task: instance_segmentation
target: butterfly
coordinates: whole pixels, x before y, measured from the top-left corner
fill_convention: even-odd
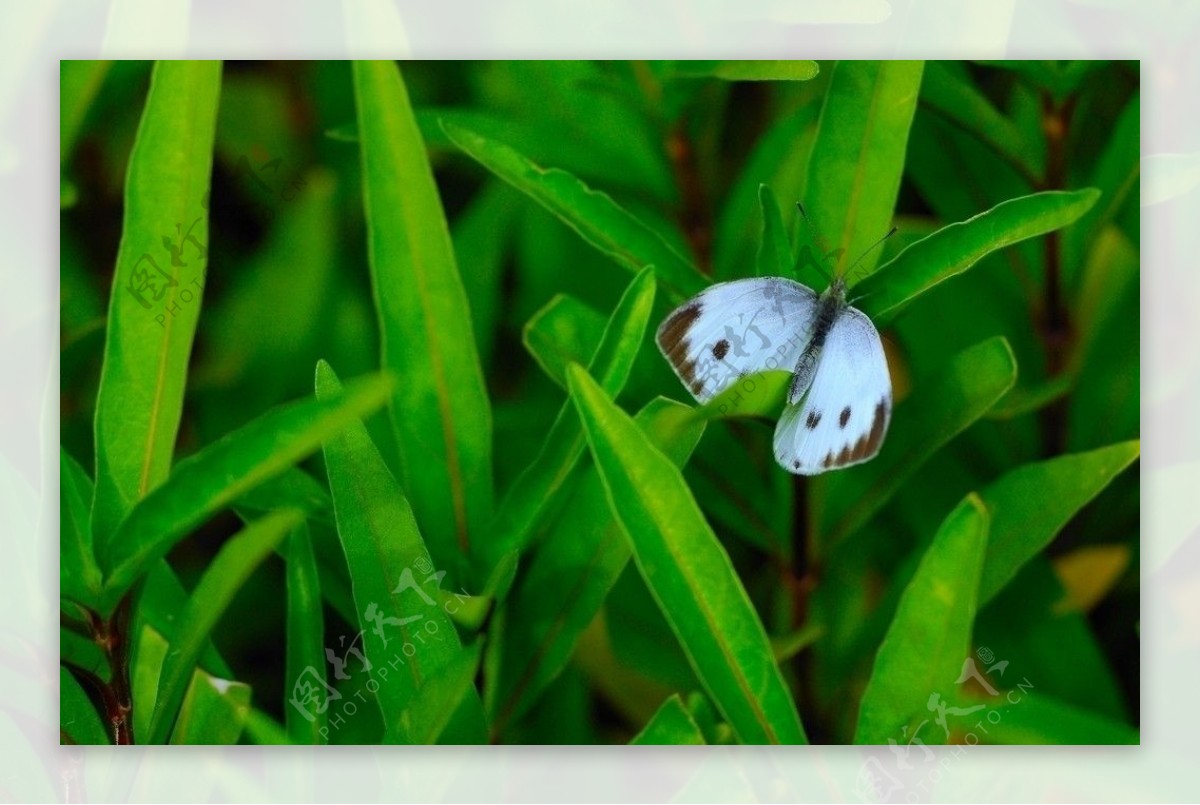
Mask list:
[[[890,421],[892,404],[891,379],[880,337],[869,317],[846,302],[846,281],[838,276],[821,296],[803,284],[782,277],[757,277],[715,284],[676,308],[657,329],[656,341],[665,358],[696,400],[704,404],[748,374],[775,369],[792,371],[786,404],[774,434],[774,454],[780,465],[791,473],[812,475],[869,461],[878,453]]]

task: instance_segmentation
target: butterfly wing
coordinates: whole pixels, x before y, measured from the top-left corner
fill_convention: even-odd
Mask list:
[[[660,349],[682,382],[699,402],[706,402],[746,374],[774,369],[792,370],[801,353],[812,337],[819,297],[805,285],[783,278],[765,277],[743,279],[713,285],[672,312],[658,329],[656,339]]]
[[[810,389],[801,404],[786,406],[775,430],[774,445],[776,457],[781,466],[793,473],[811,475],[868,461],[878,453],[889,423],[892,403],[890,377],[880,337],[869,317],[852,307],[846,307],[839,314],[829,330]]]

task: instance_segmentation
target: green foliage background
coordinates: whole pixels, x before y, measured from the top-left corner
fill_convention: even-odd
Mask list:
[[[63,742],[286,743],[855,743],[1134,743],[1138,742],[1139,65],[1113,62],[567,62],[365,63],[63,62],[61,76],[61,698]],[[781,471],[769,447],[787,376],[764,374],[737,405],[694,406],[652,343],[654,329],[672,307],[713,281],[753,275],[790,275],[820,290],[895,223],[900,232],[853,267],[851,292],[885,337],[898,405],[881,455],[857,468],[804,480]]]

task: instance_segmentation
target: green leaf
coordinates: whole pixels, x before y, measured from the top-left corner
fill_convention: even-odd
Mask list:
[[[94,486],[86,472],[65,450],[60,448],[60,596],[86,606],[93,606],[100,593],[102,582],[101,572],[93,552],[90,507]]]
[[[665,69],[667,77],[710,77],[733,81],[800,81],[814,79],[819,73],[819,66],[816,61],[804,60],[740,60],[718,61],[687,60],[670,62]]]
[[[982,742],[1018,745],[1137,745],[1141,743],[1139,730],[1125,724],[1064,703],[1039,691],[1033,682],[1026,678],[1022,682],[1028,689],[1017,688],[1010,699],[1007,695],[987,712],[997,714],[994,722],[990,715],[986,719],[988,733],[978,736]]]
[[[72,742],[83,745],[106,745],[111,743],[101,717],[76,678],[67,668],[60,666],[60,729],[62,734],[69,737]]]
[[[290,745],[289,736],[287,730],[270,716],[257,708],[251,707],[246,718],[244,730],[247,741],[257,745]]]
[[[868,685],[862,697],[854,743],[859,744],[886,744],[889,738],[904,742],[907,728],[927,713],[927,702],[933,693],[948,697],[962,670],[964,660],[970,657],[971,633],[975,615],[980,575],[988,539],[988,514],[980,498],[971,493],[946,517],[899,602],[893,622],[879,650]]]
[[[980,604],[990,601],[1013,577],[1024,564],[1044,549],[1073,516],[1098,495],[1121,472],[1140,455],[1140,442],[1130,441],[1087,452],[1061,456],[1045,461],[1023,465],[1005,475],[982,492],[981,498],[989,513],[992,525],[979,596]]]
[[[62,59],[60,63],[60,164],[66,163],[72,154],[84,121],[112,64],[111,60],[74,60]]]
[[[395,62],[356,62],[353,67],[358,125],[361,136],[363,190],[368,230],[368,250],[382,342],[382,364],[405,381],[396,385],[389,409],[399,448],[401,484],[411,501],[435,560],[447,570],[460,572],[473,538],[481,537],[492,507],[492,419],[463,286],[456,265],[449,232],[423,142],[413,117],[406,89]]]
[[[581,425],[569,402],[564,402],[536,458],[517,479],[505,497],[489,529],[492,539],[488,544],[489,561],[493,564],[506,553],[523,550],[536,535],[537,526],[547,512],[556,509],[565,483],[585,450],[585,441]],[[644,338],[647,324],[653,307],[656,287],[653,270],[648,267],[639,273],[620,299],[591,358],[589,370],[595,374],[607,394],[616,397],[624,386]]]
[[[600,343],[606,327],[605,317],[574,297],[558,294],[527,322],[522,332],[522,340],[527,350],[546,374],[559,386],[566,388],[565,372],[567,365],[580,356],[592,356]]]
[[[292,744],[320,744],[325,742],[322,731],[327,729],[327,713],[304,709],[291,702],[303,702],[304,698],[299,686],[311,684],[320,689],[325,682],[324,625],[321,593],[317,565],[307,524],[302,523],[289,535],[286,552],[287,618],[286,630],[285,709],[287,732]]]
[[[307,400],[276,408],[179,463],[168,481],[138,505],[114,535],[109,556],[100,555],[101,567],[107,569],[101,615],[110,612],[128,588],[176,543],[196,527],[254,487],[298,462],[350,423],[381,406],[391,390],[392,379],[378,376],[356,382],[336,399]]]
[[[1078,219],[1094,205],[1100,193],[1091,188],[1077,191],[1046,191],[1008,200],[968,220],[949,225],[914,243],[855,287],[856,306],[872,317],[879,326],[884,325],[914,299],[940,283],[965,271],[993,251],[1065,227]]]
[[[567,372],[573,400],[578,408],[612,511],[631,543],[638,568],[684,648],[699,679],[739,737],[745,743],[807,743],[791,694],[774,660],[766,633],[725,551],[701,513],[678,468],[646,438],[634,421],[613,403],[583,369],[575,365]]]
[[[762,229],[756,261],[756,276],[790,277],[793,273],[791,248],[779,205],[777,199],[769,186],[763,183],[759,188],[759,199],[762,218]]]
[[[236,594],[254,571],[284,537],[303,520],[303,513],[295,511],[284,511],[266,517],[249,525],[226,543],[206,569],[179,618],[175,635],[163,663],[150,731],[150,743],[164,743],[168,738],[198,658],[211,632]]]
[[[620,206],[606,194],[593,190],[573,175],[561,170],[542,168],[508,146],[463,127],[443,121],[443,127],[450,138],[463,152],[543,206],[569,226],[594,247],[634,274],[649,265],[654,266],[658,278],[676,297],[693,296],[707,286],[705,279],[690,261],[672,248],[651,228]]]
[[[980,92],[966,74],[960,75],[945,62],[931,60],[926,65],[921,87],[921,101],[990,147],[1023,175],[1031,186],[1037,185],[1044,168],[1044,153],[1033,143],[1029,142],[1019,127],[993,106],[986,96]]]
[[[832,545],[868,521],[921,465],[940,448],[985,414],[1015,383],[1017,367],[1009,345],[1003,337],[996,337],[972,346],[955,355],[937,376],[917,386],[911,397],[898,406],[893,414],[891,429],[878,456],[860,467],[825,478],[828,499],[837,501],[836,506],[827,506],[820,519],[825,544]]]
[[[445,574],[431,560],[408,500],[387,467],[363,424],[355,424],[323,446],[340,539],[350,574],[366,658],[372,664],[378,683],[377,699],[390,738],[408,743],[419,738],[428,725],[407,723],[403,714],[421,693],[424,682],[465,652],[451,620],[434,597]],[[484,733],[482,709],[477,697],[471,695],[459,706],[446,738],[451,741],[471,742]],[[332,368],[322,361],[316,371],[317,399],[335,398],[341,385]]]
[[[478,641],[453,657],[444,665],[429,675],[422,685],[419,695],[415,696],[402,715],[399,731],[409,743],[424,745],[436,744],[452,718],[464,701],[477,702],[478,694],[474,686],[481,658],[482,644]],[[474,710],[475,704],[467,705]]]
[[[1089,208],[1076,226],[1066,230],[1063,239],[1063,263],[1068,282],[1076,287],[1083,272],[1087,250],[1095,244],[1101,232],[1113,219],[1131,194],[1138,203],[1141,160],[1141,131],[1140,96],[1136,94],[1125,106],[1111,131],[1107,133],[1105,148],[1086,182],[1100,192],[1100,201]]]
[[[92,521],[98,553],[103,554],[114,531],[133,506],[168,477],[180,419],[187,371],[205,277],[208,240],[207,207],[221,66],[219,62],[165,61],[157,63],[130,159],[125,191],[124,218],[110,301],[104,357],[95,415],[96,485]]]
[[[622,535],[605,498],[604,488],[595,467],[590,465],[576,484],[568,505],[543,544],[538,548],[503,610],[508,623],[523,624],[489,646],[489,655],[497,658],[498,671],[488,675],[489,688],[486,702],[495,735],[526,713],[534,701],[565,668],[584,630],[591,624],[630,558],[630,546]],[[704,432],[704,422],[695,418],[690,407],[661,397],[651,401],[634,419],[652,443],[679,468],[684,464]]]
[[[900,185],[909,130],[916,106],[923,66],[922,62],[902,61],[841,61],[835,65],[820,116],[802,200],[815,232],[830,239],[822,254],[831,251],[836,255],[836,271],[840,276],[854,260],[863,258],[855,273],[869,274],[879,256],[867,249],[889,230]],[[857,277],[847,277],[852,285]]]
[[[244,683],[216,678],[198,670],[193,675],[171,736],[171,744],[206,745],[232,745],[238,742],[250,711],[251,688]]]
[[[678,694],[673,694],[664,703],[642,730],[630,741],[630,745],[702,745],[706,743],[702,734],[691,714],[684,706]]]

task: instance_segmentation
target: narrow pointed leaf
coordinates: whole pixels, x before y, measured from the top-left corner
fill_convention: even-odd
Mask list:
[[[102,583],[101,572],[93,551],[90,509],[93,490],[92,482],[84,470],[64,449],[60,449],[60,568],[60,596],[88,606],[94,606],[100,594]]]
[[[202,576],[179,619],[175,635],[163,663],[149,736],[149,743],[164,743],[169,736],[199,657],[211,632],[238,591],[258,566],[285,536],[303,520],[302,512],[285,511],[271,515],[248,526],[224,545]]]
[[[927,705],[933,693],[943,698],[956,696],[956,683],[970,651],[979,582],[988,536],[988,514],[978,497],[972,493],[947,516],[921,561],[915,575],[901,597],[893,622],[880,648],[860,705],[855,744],[886,744],[889,738],[902,743],[910,733],[903,731],[928,714]],[[933,742],[937,729],[922,734],[923,741]]]
[[[111,60],[74,60],[62,59],[60,64],[60,163],[65,163],[71,155],[86,116],[93,103],[112,64]]]
[[[756,262],[756,272],[758,276],[790,277],[792,273],[792,263],[791,248],[778,201],[768,184],[761,184],[759,190],[759,198],[762,221],[762,228]]]
[[[878,252],[866,253],[868,248],[889,230],[901,179],[910,127],[915,110],[923,67],[920,61],[841,61],[835,64],[821,113],[809,165],[807,182],[802,199],[816,233],[828,241],[822,253],[834,251],[837,271],[842,271],[862,255],[862,262],[854,274],[868,275],[878,258]],[[853,283],[859,276],[850,276],[847,281]]]
[[[1099,193],[1091,188],[1077,191],[1046,191],[1008,200],[968,220],[949,225],[912,244],[854,288],[854,296],[862,301],[854,303],[881,327],[901,311],[908,303],[935,286],[967,270],[988,254],[1005,247],[1064,227],[1077,220],[1096,203]]]
[[[76,744],[85,745],[105,745],[111,743],[100,715],[79,682],[69,670],[60,665],[60,730]]]
[[[232,745],[238,743],[250,712],[251,688],[244,683],[218,678],[197,670],[193,675],[181,708],[171,739],[171,744],[204,745]]]
[[[492,435],[491,412],[472,328],[468,303],[456,263],[448,227],[426,153],[399,70],[394,62],[355,62],[353,69],[372,283],[381,332],[383,365],[405,381],[396,386],[389,409],[400,452],[401,481],[437,563],[451,572],[461,572],[462,557],[470,551],[472,536],[480,533],[492,509]]]
[[[204,281],[208,243],[207,208],[221,67],[220,62],[164,61],[157,63],[129,163],[125,192],[124,217],[108,313],[103,365],[95,414],[96,482],[92,519],[98,550],[102,552],[118,525],[134,505],[168,477],[181,415],[185,383]]]
[[[528,321],[522,331],[522,340],[527,350],[547,375],[559,386],[566,388],[565,370],[569,363],[593,355],[602,338],[606,325],[604,316],[574,297],[558,294]]]
[[[520,717],[566,666],[583,632],[593,621],[629,559],[630,548],[611,512],[596,467],[588,466],[575,488],[569,504],[543,544],[538,548],[506,605],[507,620],[524,626],[503,634],[503,639],[489,646],[489,651],[499,653],[497,672],[489,675],[488,708],[495,734]],[[655,447],[681,468],[704,432],[704,422],[694,417],[690,407],[661,397],[651,401],[634,419]]]
[[[673,694],[664,703],[642,730],[630,741],[630,745],[702,745],[706,743],[700,730],[692,716],[683,704],[678,694]]]
[[[326,680],[326,661],[324,653],[324,622],[318,569],[307,524],[302,522],[289,536],[286,548],[286,574],[287,608],[285,682],[285,699],[304,701],[294,688],[302,682],[319,688]],[[292,744],[318,744],[326,742],[321,730],[327,726],[327,712],[315,712],[317,708],[304,709],[286,700],[284,704],[287,730]]]
[[[203,522],[260,483],[271,478],[301,460],[350,423],[383,405],[393,384],[387,377],[372,377],[348,387],[343,395],[319,400],[307,400],[276,408],[179,463],[168,482],[142,501],[115,533],[109,557],[100,556],[102,567],[107,569],[102,610],[111,611],[127,589],[176,543]]]
[[[585,439],[578,417],[569,402],[564,402],[536,459],[517,479],[505,497],[492,524],[488,555],[495,560],[506,553],[523,550],[535,535],[538,522],[546,512],[555,508],[564,484],[585,450]],[[589,369],[598,379],[607,394],[615,398],[624,386],[644,338],[646,328],[653,306],[656,288],[652,269],[646,268],[637,275],[620,300],[591,359]]]
[[[678,297],[689,296],[703,290],[707,283],[692,263],[669,246],[656,232],[620,206],[607,195],[594,190],[566,171],[541,167],[506,145],[444,120],[442,126],[450,138],[463,152],[540,204],[577,232],[589,243],[631,272],[638,272],[648,265],[654,265],[658,279]]]
[[[990,514],[991,531],[979,594],[980,604],[987,603],[1013,578],[1024,564],[1044,549],[1072,517],[1076,514],[1139,456],[1141,444],[1134,440],[1087,452],[1061,456],[1045,461],[1024,465],[1008,473],[983,491],[981,497]]]
[[[406,723],[403,716],[428,679],[465,652],[452,621],[436,599],[444,571],[431,560],[409,502],[361,423],[356,423],[325,444],[324,454],[334,505],[338,534],[349,570],[364,652],[378,685],[377,700],[391,739],[401,742],[417,741],[426,725]],[[471,695],[456,710],[446,736],[451,741],[475,741],[484,733],[482,708],[477,696]],[[316,388],[318,400],[336,397],[341,386],[332,368],[322,361],[317,367]]]
[[[807,743],[792,697],[774,660],[766,633],[725,551],[704,518],[679,469],[647,439],[632,418],[620,410],[582,368],[575,365],[568,372],[572,398],[578,408],[612,511],[631,543],[638,568],[683,647],[696,674],[739,738],[746,743]]]
[[[400,729],[410,744],[431,745],[437,743],[454,715],[464,700],[476,701],[478,694],[474,687],[474,681],[478,673],[481,656],[481,645],[478,641],[452,658],[426,679],[418,695],[411,702],[402,715]]]

